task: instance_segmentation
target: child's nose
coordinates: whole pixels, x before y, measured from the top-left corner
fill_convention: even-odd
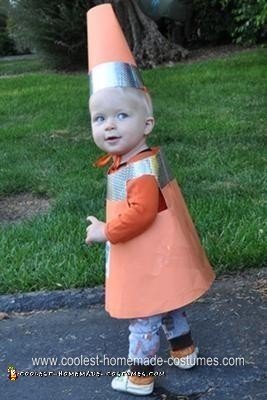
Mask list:
[[[106,120],[106,124],[105,128],[106,130],[110,130],[115,129],[115,123],[113,118],[109,118]]]

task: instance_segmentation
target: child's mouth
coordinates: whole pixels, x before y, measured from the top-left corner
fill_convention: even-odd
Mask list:
[[[121,138],[116,136],[112,136],[110,137],[109,137],[105,140],[111,142],[117,140]]]

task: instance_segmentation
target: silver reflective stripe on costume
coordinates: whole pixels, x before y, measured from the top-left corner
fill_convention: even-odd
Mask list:
[[[132,163],[121,168],[117,171],[108,175],[107,180],[107,200],[122,200],[126,199],[127,195],[126,185],[128,180],[133,179],[140,177],[144,175],[153,175],[157,180],[161,189],[172,179],[169,169],[166,165],[165,158],[160,150],[157,154],[141,160]]]
[[[107,279],[109,277],[110,267],[110,242],[108,241],[106,241],[105,250],[105,275]]]
[[[129,64],[121,62],[109,62],[100,64],[93,68],[89,75],[90,89],[90,94],[93,94],[99,90],[110,87],[130,87],[140,89],[144,89],[144,85],[140,74],[136,66]]]
[[[160,148],[160,150],[157,154],[157,158],[159,165],[159,172],[158,179],[160,188],[162,188],[168,184],[172,179],[173,181],[173,176],[171,171],[168,165],[163,151]]]

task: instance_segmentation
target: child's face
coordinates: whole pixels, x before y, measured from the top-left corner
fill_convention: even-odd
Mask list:
[[[146,136],[153,130],[154,121],[153,117],[149,116],[143,99],[138,94],[135,89],[106,88],[92,95],[90,99],[90,104],[91,122],[93,138],[97,146],[106,152],[115,155],[122,155],[127,159],[127,154],[132,155],[137,153],[146,143]]]

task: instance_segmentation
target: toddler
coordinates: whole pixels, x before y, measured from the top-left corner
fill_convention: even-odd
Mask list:
[[[154,124],[152,101],[143,83],[131,53],[110,4],[105,4],[92,8],[88,13],[89,74],[91,94],[89,104],[93,139],[97,146],[108,154],[95,163],[100,167],[112,162],[108,169],[107,182],[106,223],[92,216],[87,217],[90,224],[87,229],[86,243],[106,242],[106,292],[105,307],[111,317],[129,319],[129,351],[128,356],[130,367],[128,372],[112,380],[112,389],[139,395],[150,395],[154,387],[154,361],[159,349],[159,330],[162,326],[170,345],[170,355],[176,365],[182,368],[190,368],[196,364],[198,350],[192,339],[189,325],[183,307],[197,299],[208,290],[214,279],[214,274],[202,247],[176,180],[172,176],[161,149],[157,147],[150,148],[147,143],[147,137],[152,132]]]

